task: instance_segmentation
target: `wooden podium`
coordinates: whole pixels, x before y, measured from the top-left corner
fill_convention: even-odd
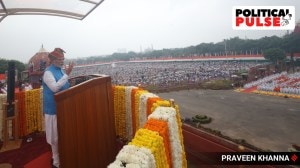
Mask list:
[[[115,127],[114,123],[113,104],[111,80],[110,76],[100,75],[92,75],[91,78],[66,90],[59,93],[55,94],[55,99],[57,106],[58,140],[59,144],[60,162],[60,168],[102,168],[107,167],[110,163],[114,161],[117,153]]]

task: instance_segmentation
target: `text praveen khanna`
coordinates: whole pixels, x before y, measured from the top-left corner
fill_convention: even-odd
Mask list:
[[[278,162],[283,161],[290,161],[288,155],[222,155],[221,157],[221,161],[232,162],[244,162],[261,161],[274,161]]]

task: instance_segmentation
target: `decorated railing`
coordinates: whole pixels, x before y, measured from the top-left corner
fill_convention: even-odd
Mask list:
[[[109,165],[110,168],[121,167],[128,167],[132,166],[139,167],[187,167],[186,156],[183,143],[182,126],[178,105],[174,104],[174,102],[161,99],[156,95],[140,88],[129,86],[114,86],[113,89],[114,101],[115,121],[116,133],[119,137],[129,141],[129,143],[120,150],[114,162]]]
[[[43,130],[43,126],[42,121],[43,123],[42,102],[42,98],[41,89],[34,89],[32,90],[19,92],[15,93],[15,101],[17,101],[17,106],[19,114],[19,136],[23,137],[28,135],[34,132]],[[3,103],[6,103],[7,98],[7,94],[0,94],[0,129],[1,135],[0,133],[0,138],[2,141],[3,111]],[[9,133],[11,136],[11,129],[9,129]],[[11,128],[13,124],[10,124]]]
[[[156,95],[145,90],[144,89],[132,86],[112,86],[113,97],[116,135],[126,143],[119,152],[114,162],[110,163],[109,167],[121,167],[125,165],[129,166],[133,165],[141,167],[187,167],[186,155],[184,147],[182,131],[182,124],[179,111],[179,107],[172,101],[162,99]],[[23,137],[35,132],[43,131],[42,89],[34,89],[32,90],[15,93],[15,99],[18,103],[19,119],[20,126],[19,131],[19,135]],[[1,106],[6,102],[6,94],[0,94],[0,130],[2,133],[2,121],[3,111]],[[2,134],[0,134],[0,139],[2,139]]]

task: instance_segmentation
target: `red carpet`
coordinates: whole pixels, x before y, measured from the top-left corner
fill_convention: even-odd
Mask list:
[[[47,152],[43,154],[35,159],[31,161],[24,166],[24,168],[51,168],[50,166],[51,156],[51,152],[49,152],[51,151]]]
[[[45,134],[43,133],[36,133],[29,136],[33,139],[31,142],[27,142],[26,143],[27,137],[22,140],[21,148],[17,149],[3,152],[0,153],[0,164],[3,163],[10,163],[12,166],[12,168],[23,168],[26,164],[27,168],[32,168],[27,166],[35,166],[36,168],[37,164],[41,164],[43,166],[38,166],[40,168],[48,168],[44,166],[44,165],[48,164],[50,168],[50,159],[49,154],[51,150],[50,145],[48,145],[46,141]],[[0,149],[2,146],[2,144],[0,144]]]

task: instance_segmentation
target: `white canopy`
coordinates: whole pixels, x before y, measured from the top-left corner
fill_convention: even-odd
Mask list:
[[[6,17],[12,15],[48,15],[64,17],[75,19],[82,20],[86,17],[105,0],[0,0],[0,22]]]

